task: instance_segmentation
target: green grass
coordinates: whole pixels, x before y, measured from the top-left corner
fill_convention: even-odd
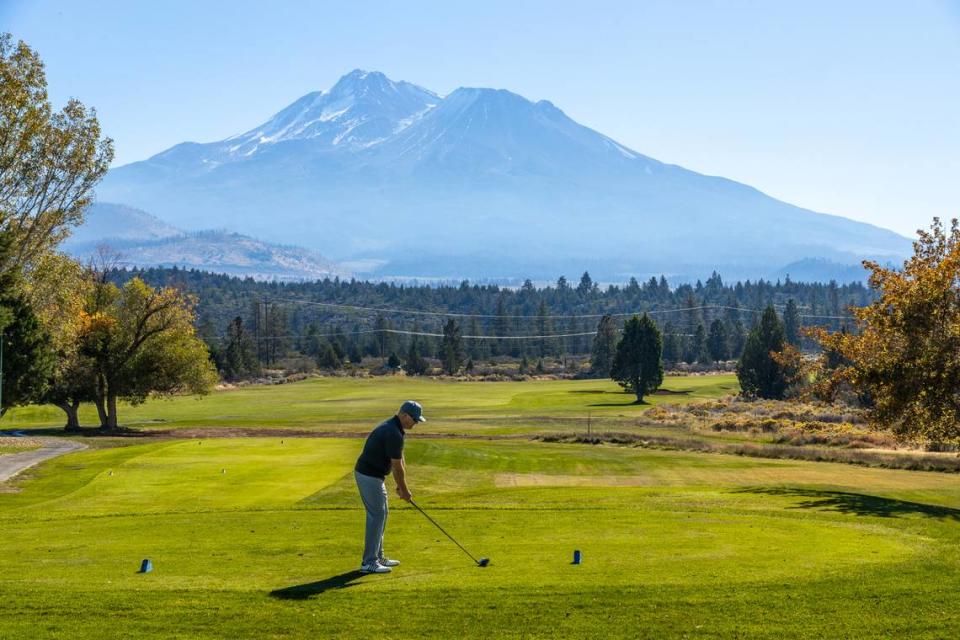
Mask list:
[[[506,638],[821,637],[956,637],[960,630],[960,476],[720,455],[522,441],[438,440],[419,436],[408,440],[408,471],[416,499],[474,553],[491,557],[492,566],[479,570],[419,514],[393,499],[386,548],[404,564],[388,576],[356,577],[363,517],[350,471],[362,440],[253,438],[167,441],[87,450],[52,460],[15,481],[16,493],[0,493],[0,520],[5,552],[0,555],[0,638],[215,638],[502,637]],[[344,405],[354,417],[382,410],[370,399],[362,410]],[[425,385],[437,408],[454,400]],[[136,574],[141,558],[155,562],[153,573]],[[584,565],[569,564],[574,548],[583,551]],[[519,393],[510,397],[510,406],[535,401]]]
[[[153,400],[137,407],[121,406],[120,423],[133,427],[166,428],[200,427],[287,428],[340,432],[368,431],[372,424],[393,413],[404,399],[415,398],[423,404],[429,420],[422,428],[426,433],[477,433],[500,434],[544,432],[585,427],[588,415],[595,424],[613,423],[629,426],[649,405],[633,405],[634,398],[609,380],[537,380],[518,382],[468,382],[397,376],[362,379],[340,378],[319,378],[285,385],[244,387],[215,393],[203,398],[181,397],[170,400]],[[663,388],[681,393],[649,396],[650,404],[687,402],[719,397],[738,391],[734,375],[667,377]],[[63,426],[63,413],[52,406],[15,408],[2,421],[3,428],[28,429]],[[84,406],[81,411],[81,423],[91,426],[98,424],[93,406]]]

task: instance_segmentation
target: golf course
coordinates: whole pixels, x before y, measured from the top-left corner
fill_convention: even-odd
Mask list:
[[[608,381],[534,381],[511,383],[323,378],[285,385],[248,387],[124,408],[124,422],[145,431],[162,430],[154,437],[75,438],[89,447],[52,459],[1,485],[0,638],[232,638],[479,637],[529,638],[664,637],[955,637],[960,630],[957,594],[960,590],[960,477],[950,474],[623,446],[549,443],[532,439],[531,435],[584,429],[586,419],[628,430],[646,411]],[[475,556],[490,557],[490,566],[481,569],[416,510],[393,496],[384,548],[403,563],[387,576],[358,574],[364,516],[351,472],[364,434],[408,396],[422,401],[428,419],[407,438],[407,479],[417,503]],[[670,377],[652,403],[707,400],[736,391],[736,379],[729,376]],[[61,418],[53,408],[31,407],[13,410],[3,425],[30,435],[51,434]],[[151,560],[152,572],[138,573],[143,559]],[[582,564],[571,564],[575,549],[582,553]]]

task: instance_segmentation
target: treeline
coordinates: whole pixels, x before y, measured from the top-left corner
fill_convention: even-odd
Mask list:
[[[671,286],[665,277],[601,287],[585,272],[574,285],[562,277],[549,286],[536,286],[529,280],[518,288],[473,284],[431,286],[330,279],[306,283],[266,282],[175,268],[117,270],[112,276],[118,283],[135,276],[156,287],[175,286],[197,296],[198,333],[206,340],[225,378],[240,378],[295,356],[313,357],[322,368],[336,368],[347,362],[359,363],[365,356],[391,360],[412,367],[411,350],[420,358],[444,359],[444,328],[459,333],[465,364],[499,358],[510,358],[525,361],[593,355],[598,347],[596,339],[619,333],[625,320],[637,312],[648,312],[663,335],[663,358],[668,363],[709,363],[739,358],[748,333],[764,308],[772,304],[781,313],[790,343],[807,350],[815,347],[803,337],[803,327],[816,326],[836,331],[844,326],[848,307],[866,305],[874,296],[862,283],[800,283],[789,280],[725,283],[716,272],[704,282]]]

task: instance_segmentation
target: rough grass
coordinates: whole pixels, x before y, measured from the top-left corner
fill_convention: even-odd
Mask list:
[[[611,432],[599,432],[588,435],[581,433],[558,433],[536,436],[538,440],[555,443],[608,444],[637,447],[669,449],[776,459],[789,459],[850,464],[893,469],[916,470],[952,473],[960,473],[960,455],[953,453],[943,454],[893,450],[838,449],[834,447],[800,446],[793,444],[773,444],[758,442],[733,442],[709,440],[689,436],[683,437]]]
[[[360,440],[245,438],[156,442],[79,452],[48,462],[17,482],[20,492],[0,495],[0,521],[7,553],[0,554],[0,638],[212,638],[499,637],[507,638],[684,637],[954,637],[960,630],[960,561],[954,552],[960,539],[960,476],[635,448],[508,441],[440,440],[412,437],[408,445],[409,473],[417,501],[476,554],[491,557],[491,567],[479,569],[417,513],[394,500],[388,528],[387,549],[404,564],[390,576],[356,576],[362,515],[350,473]],[[154,561],[153,573],[136,574],[141,558]],[[584,565],[569,564],[574,548],[583,551]]]
[[[20,453],[40,448],[41,444],[36,438],[20,438],[16,437],[0,436],[0,455]]]

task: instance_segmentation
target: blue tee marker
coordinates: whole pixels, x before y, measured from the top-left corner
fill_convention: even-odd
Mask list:
[[[141,564],[140,568],[139,573],[147,573],[152,571],[153,567],[152,563],[150,559],[144,559]]]
[[[575,550],[573,554],[573,559],[572,564],[576,565],[580,565],[582,561],[582,555],[580,550]]]

